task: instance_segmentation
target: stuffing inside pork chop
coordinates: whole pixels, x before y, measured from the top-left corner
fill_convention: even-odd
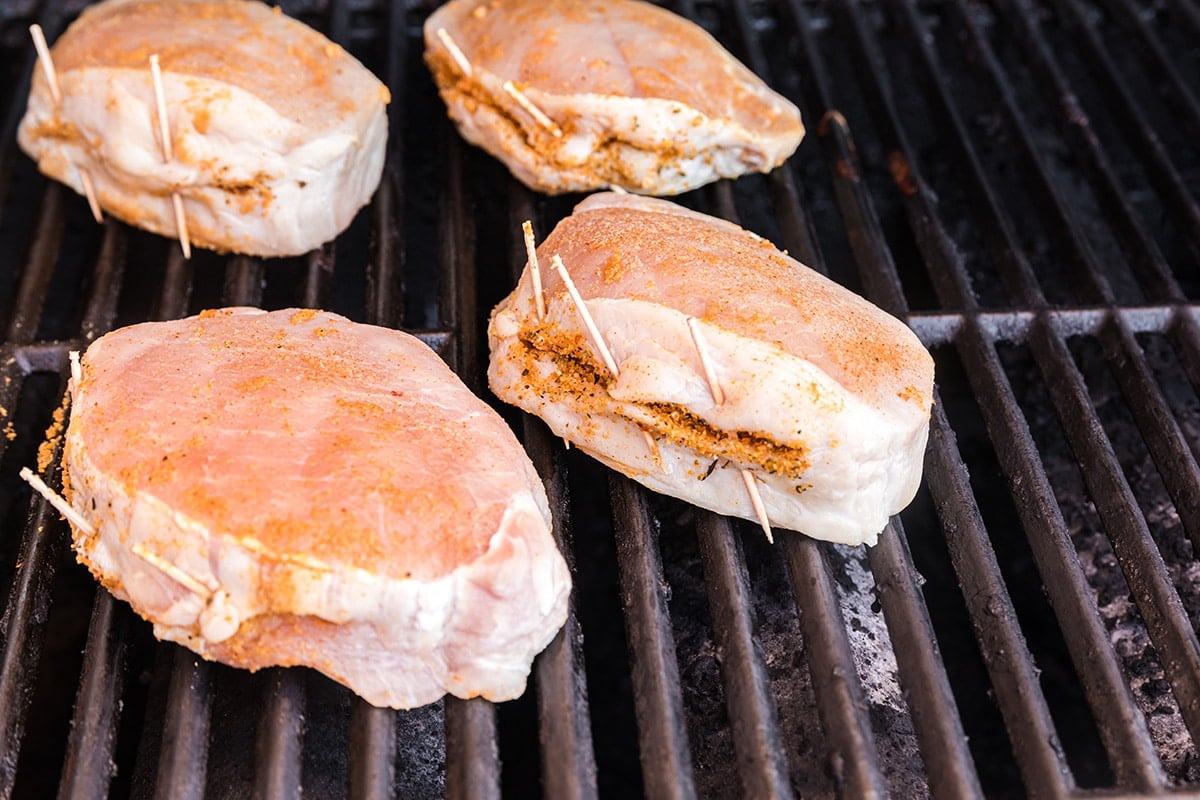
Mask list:
[[[545,310],[540,318],[530,264],[513,293],[494,310],[489,329],[489,383],[497,396],[544,419],[555,433],[653,490],[717,511],[844,543],[874,542],[888,518],[909,503],[919,485],[933,393],[933,360],[912,332],[899,320],[777,250],[771,243],[730,223],[657,199],[603,192],[584,199],[536,250],[542,266],[559,256],[597,330],[593,335],[559,271],[540,268]]]
[[[174,238],[179,234],[173,198],[178,196],[189,240],[204,247],[266,257],[302,254],[337,236],[370,199],[381,177],[387,136],[387,88],[346,51],[307,26],[256,0],[107,0],[87,8],[56,42],[50,53],[57,89],[40,69],[35,72],[26,112],[17,131],[20,144],[44,173],[82,193],[89,190],[105,212],[132,225]],[[150,56],[158,56],[170,144],[169,158],[164,150]]]
[[[501,160],[521,182],[537,190],[550,193],[617,187],[644,194],[673,195],[722,178],[773,170],[795,151],[804,133],[798,110],[732,56],[698,25],[656,6],[635,0],[451,0],[428,18],[424,30],[427,60],[450,114],[464,137]]]

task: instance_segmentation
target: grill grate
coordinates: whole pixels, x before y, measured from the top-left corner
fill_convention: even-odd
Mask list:
[[[486,313],[510,287],[524,259],[519,223],[530,218],[543,236],[577,199],[537,197],[456,136],[421,62],[420,26],[431,4],[412,0],[291,0],[283,9],[331,35],[387,81],[393,96],[388,166],[374,202],[339,240],[304,257],[271,262],[203,253],[185,263],[173,243],[116,224],[93,225],[84,200],[42,178],[14,144],[34,59],[26,27],[37,20],[53,40],[87,1],[0,0],[0,372],[0,404],[8,427],[0,449],[0,796],[263,797],[729,796],[1162,797],[1200,787],[1200,466],[1200,102],[1200,14],[1191,0],[886,0],[681,0],[673,7],[702,24],[765,79],[801,104],[812,133],[786,168],[693,192],[682,203],[744,224],[908,321],[937,358],[938,390],[922,491],[868,552],[785,535],[770,549],[752,527],[649,494],[559,443],[539,421],[503,408],[547,483],[557,537],[577,579],[566,628],[540,657],[526,697],[501,705],[451,699],[407,713],[375,709],[309,670],[234,671],[154,641],[147,627],[71,561],[66,525],[20,483],[64,390],[68,353],[117,326],[231,304],[316,307],[417,333],[481,390]]]

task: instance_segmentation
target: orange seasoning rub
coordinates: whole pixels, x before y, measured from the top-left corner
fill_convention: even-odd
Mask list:
[[[520,694],[533,657],[552,638],[565,616],[570,577],[551,537],[549,511],[541,481],[504,421],[462,385],[428,347],[411,336],[307,308],[268,312],[236,307],[185,319],[123,328],[98,339],[85,354],[63,457],[72,479],[74,509],[97,531],[95,538],[76,533],[76,554],[107,587],[155,625],[156,634],[227,664],[253,669],[274,664],[304,664],[326,672],[377,705],[409,708],[450,693],[501,700]]]

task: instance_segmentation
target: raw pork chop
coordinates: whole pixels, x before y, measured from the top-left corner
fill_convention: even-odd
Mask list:
[[[870,303],[784,255],[765,240],[734,225],[660,200],[604,192],[585,199],[537,249],[542,266],[559,254],[615,360],[620,376],[613,380],[558,273],[542,268],[547,316],[539,324],[529,266],[515,291],[494,310],[489,329],[491,387],[499,397],[543,418],[557,434],[649,488],[725,514],[757,520],[742,473],[749,469],[772,523],[819,538],[847,543],[873,543],[889,517],[910,502],[919,484],[932,398],[933,360],[908,328]],[[718,404],[687,322],[694,318],[723,398]]]
[[[19,143],[47,175],[83,193],[80,169],[91,176],[101,207],[118,219],[166,236],[177,236],[171,193],[181,196],[190,238],[202,247],[265,256],[300,255],[337,236],[369,200],[380,180],[387,136],[387,88],[347,52],[305,25],[256,0],[109,0],[86,9],[51,49],[62,97],[58,105],[40,69],[35,72],[27,110],[18,130]],[[158,53],[174,152],[170,164],[163,161],[149,59]]]
[[[535,190],[552,193],[618,186],[639,193],[666,195],[679,193],[722,178],[772,170],[797,148],[804,132],[797,107],[773,91],[698,26],[661,8],[634,0],[452,0],[429,17],[424,28],[427,60],[449,112],[464,137],[503,161],[517,178]]]
[[[504,701],[522,693],[532,659],[553,637],[565,618],[570,576],[550,534],[550,517],[541,481],[502,418],[471,393],[426,345],[406,334],[315,311],[227,309],[177,321],[135,325],[108,334],[89,346],[72,386],[73,406],[63,454],[70,502],[94,530],[74,529],[76,555],[109,590],[154,624],[155,634],[220,662],[245,668],[303,664],[325,672],[376,705],[408,709],[447,694]]]

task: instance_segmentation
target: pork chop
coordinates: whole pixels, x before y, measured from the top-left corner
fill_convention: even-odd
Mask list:
[[[721,178],[772,170],[792,154],[805,132],[796,106],[772,90],[696,24],[649,3],[628,0],[452,0],[430,15],[424,27],[427,60],[450,114],[464,137],[504,162],[516,178],[537,191],[556,193],[618,186],[634,192],[661,195],[677,194]]]
[[[61,94],[59,103],[40,69],[34,75],[27,110],[18,130],[19,143],[45,174],[84,193],[82,174],[90,175],[101,208],[125,222],[172,238],[177,231],[171,194],[181,196],[189,237],[201,247],[264,256],[297,255],[336,237],[370,199],[381,178],[387,134],[387,88],[346,51],[307,26],[256,0],[108,0],[86,9],[51,48]],[[174,153],[164,164],[149,57],[158,54]]]
[[[549,642],[565,619],[570,576],[550,532],[550,516],[541,481],[504,420],[467,389],[426,345],[409,335],[310,310],[225,309],[178,321],[139,324],[110,333],[89,346],[72,386],[72,409],[63,458],[69,501],[91,528],[74,527],[75,553],[104,586],[154,625],[155,634],[217,661],[244,668],[302,664],[321,670],[376,705],[408,709],[448,694],[505,701],[522,693],[533,657]]]
[[[544,419],[555,433],[647,487],[723,514],[758,519],[743,472],[750,471],[771,523],[822,539],[852,544],[873,543],[889,517],[911,501],[920,480],[932,398],[934,362],[909,328],[862,298],[788,257],[763,239],[730,223],[657,199],[603,192],[585,199],[536,250],[543,265],[559,254],[614,360],[619,376],[613,376],[558,273],[542,268],[546,317],[539,322],[529,265],[515,290],[494,310],[489,327],[489,383],[497,396]],[[721,396],[718,401],[688,322],[694,320]]]

